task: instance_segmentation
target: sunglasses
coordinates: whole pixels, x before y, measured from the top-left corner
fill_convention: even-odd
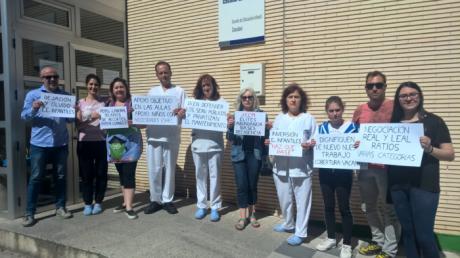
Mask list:
[[[244,100],[253,100],[254,98],[254,96],[242,96],[241,99]]]
[[[376,88],[377,89],[383,89],[386,85],[385,83],[381,82],[377,83],[367,83],[365,87],[366,87],[367,90],[372,90],[375,86]]]
[[[50,76],[42,76],[41,78],[48,80],[48,81],[52,79],[56,80],[59,79],[59,75],[52,75]]]

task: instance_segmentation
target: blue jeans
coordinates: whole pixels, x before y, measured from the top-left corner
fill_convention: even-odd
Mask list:
[[[439,201],[439,193],[435,193],[408,186],[407,188],[391,190],[391,195],[396,213],[402,227],[402,232],[405,250],[408,258],[428,257],[433,258],[439,257],[439,252],[434,234],[434,226],[436,213]]]
[[[36,209],[37,201],[43,176],[45,175],[47,163],[51,163],[53,167],[54,178],[56,189],[56,208],[65,207],[66,199],[66,178],[67,168],[68,146],[56,147],[40,147],[32,145],[30,147],[31,173],[29,180],[27,196],[27,202],[26,215],[35,215]]]
[[[257,187],[259,175],[259,169],[262,161],[256,159],[253,152],[245,152],[245,159],[241,161],[237,162],[232,162],[235,174],[235,180],[237,188],[237,196],[238,204],[239,208],[246,208],[250,205],[256,204],[257,200]]]

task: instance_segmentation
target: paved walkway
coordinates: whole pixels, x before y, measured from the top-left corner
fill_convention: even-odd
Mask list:
[[[175,201],[180,213],[171,215],[162,210],[150,215],[146,215],[141,211],[147,202],[147,195],[143,193],[136,196],[136,205],[135,210],[139,210],[139,219],[130,221],[123,213],[115,214],[111,210],[121,203],[121,197],[117,196],[106,199],[104,206],[105,210],[102,214],[93,216],[83,216],[81,204],[70,207],[74,214],[74,218],[67,220],[62,220],[53,216],[52,212],[41,213],[37,217],[40,221],[32,228],[23,228],[20,219],[13,221],[0,218],[0,229],[3,233],[0,237],[0,244],[3,245],[2,241],[9,241],[16,245],[28,248],[30,252],[46,252],[49,257],[68,257],[73,250],[82,250],[91,252],[86,256],[81,253],[80,257],[164,257],[269,257],[273,258],[290,257],[338,257],[340,249],[334,249],[326,253],[314,251],[314,247],[324,236],[324,229],[313,225],[309,229],[310,236],[305,243],[297,247],[288,246],[285,240],[290,234],[273,232],[272,227],[281,220],[273,216],[267,216],[260,218],[261,227],[256,229],[249,226],[243,231],[234,230],[234,224],[238,218],[238,211],[233,207],[225,207],[222,212],[222,219],[218,222],[209,222],[209,215],[201,221],[194,219],[195,204],[193,200],[181,200]],[[63,251],[54,245],[48,245],[45,251],[39,251],[39,247],[47,243],[53,243],[67,248]],[[31,243],[28,237],[41,240],[41,244]],[[359,239],[353,239],[354,247],[359,243]],[[447,257],[460,257],[449,253]],[[14,237],[4,232],[14,232]],[[356,254],[355,249],[355,257],[365,257]],[[79,257],[73,252],[72,256]],[[69,251],[68,247],[75,248]]]

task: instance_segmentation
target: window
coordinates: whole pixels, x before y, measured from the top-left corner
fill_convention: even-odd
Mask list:
[[[123,22],[117,21],[107,17],[82,9],[80,9],[81,33],[81,37],[121,47],[124,47],[124,29]]]
[[[116,77],[122,77],[122,59],[87,52],[78,50],[75,51],[76,59],[77,75],[78,81],[83,81],[89,71],[93,72],[96,71],[96,73],[101,79],[104,84],[109,84]]]
[[[69,11],[64,9],[63,9],[50,5],[38,1],[30,0],[23,0],[23,12],[24,16],[32,18],[38,20],[66,27],[70,27],[69,16]]]
[[[40,42],[31,40],[23,39],[23,58],[24,76],[32,76],[39,77],[40,68],[46,65],[54,66],[58,71],[59,76],[60,74],[60,79],[64,79],[63,66],[63,47]]]

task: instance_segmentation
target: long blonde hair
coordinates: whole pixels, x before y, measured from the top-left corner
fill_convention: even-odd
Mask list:
[[[236,111],[241,111],[243,110],[242,99],[242,95],[248,91],[251,93],[254,98],[253,97],[252,107],[251,107],[253,112],[254,111],[259,108],[259,102],[255,92],[253,88],[247,87],[248,88],[243,88],[240,92],[237,98],[235,107],[236,109]]]

